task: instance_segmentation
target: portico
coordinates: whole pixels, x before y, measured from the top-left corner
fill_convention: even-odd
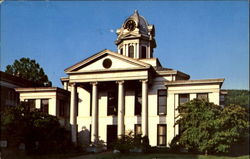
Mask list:
[[[99,111],[99,106],[100,106],[98,98],[99,98],[99,89],[101,93],[105,91],[103,90],[107,87],[113,88],[117,87],[117,89],[115,89],[117,96],[117,105],[118,109],[117,111],[117,115],[112,115],[111,119],[112,118],[115,122],[113,124],[117,125],[117,136],[118,138],[124,135],[125,135],[125,99],[126,96],[125,93],[126,90],[131,90],[130,86],[125,86],[132,83],[134,82],[132,81],[136,81],[133,85],[140,83],[141,86],[139,86],[141,91],[142,97],[142,105],[141,122],[138,124],[142,124],[142,132],[143,136],[148,135],[148,84],[148,80],[135,80],[131,81],[127,80],[128,81],[125,80],[121,81],[115,81],[103,82],[99,81],[99,82],[76,83],[71,83],[71,106],[75,105],[75,107],[71,107],[70,112],[71,116],[70,121],[72,133],[72,142],[76,143],[77,141],[77,118],[76,107],[78,107],[77,103],[76,102],[78,98],[77,91],[77,89],[82,88],[83,85],[89,88],[91,87],[91,89],[89,89],[90,96],[92,97],[91,100],[92,113],[91,114],[91,142],[93,142],[99,139],[99,133],[100,124],[102,124],[99,119],[100,118]]]
[[[65,83],[69,83],[71,94],[71,106],[70,112],[71,116],[70,121],[72,132],[72,140],[75,144],[77,141],[77,121],[77,117],[76,112],[78,97],[79,93],[77,93],[78,88],[86,87],[90,94],[91,98],[91,105],[92,109],[91,124],[91,141],[93,142],[98,139],[99,135],[99,111],[99,104],[98,100],[99,94],[99,88],[101,92],[106,82],[106,87],[116,88],[117,100],[116,106],[118,107],[117,114],[118,115],[113,117],[117,119],[117,136],[119,137],[125,134],[125,125],[124,121],[125,107],[125,91],[127,83],[135,85],[136,84],[132,82],[135,80],[138,88],[138,83],[140,83],[142,98],[142,111],[141,115],[142,123],[142,131],[143,135],[148,135],[148,81],[150,81],[151,73],[152,68],[146,63],[135,60],[128,59],[125,57],[116,53],[114,53],[108,50],[105,50],[95,55],[92,59],[88,59],[69,68],[65,70],[69,75],[69,78],[64,78]],[[98,70],[93,68],[93,70],[89,69],[92,65],[99,65],[99,68],[104,68]],[[121,65],[119,64],[124,63],[123,68],[116,68],[112,69],[112,67],[116,67],[116,65]],[[105,68],[108,59],[108,64],[113,66],[110,68]]]

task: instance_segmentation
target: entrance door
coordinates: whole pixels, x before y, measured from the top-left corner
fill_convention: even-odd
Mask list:
[[[112,144],[117,138],[117,125],[107,125],[107,147],[108,149],[112,149],[113,147],[112,148]]]

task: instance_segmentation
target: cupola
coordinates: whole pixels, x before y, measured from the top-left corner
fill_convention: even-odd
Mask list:
[[[118,53],[129,57],[138,59],[153,58],[153,50],[156,46],[156,43],[154,38],[155,34],[155,32],[154,25],[149,25],[145,18],[140,15],[139,14],[137,10],[135,10],[134,14],[127,18],[122,25],[121,28],[117,29],[116,34],[117,32],[117,39],[115,42],[117,46],[118,52]]]

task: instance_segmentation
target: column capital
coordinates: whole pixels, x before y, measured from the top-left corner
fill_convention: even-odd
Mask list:
[[[72,88],[72,86],[76,86],[77,84],[74,82],[70,82],[69,84]]]
[[[140,82],[145,83],[149,82],[148,81],[148,79],[142,79],[144,80],[140,80]]]
[[[121,81],[116,81],[116,84],[117,82],[120,86],[120,84],[124,84],[124,80],[119,80]]]
[[[90,82],[90,84],[96,86],[98,83],[99,82]]]

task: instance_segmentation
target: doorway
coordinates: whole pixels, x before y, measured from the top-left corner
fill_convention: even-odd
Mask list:
[[[112,149],[113,147],[112,143],[116,141],[117,137],[117,125],[107,125],[107,149]]]

